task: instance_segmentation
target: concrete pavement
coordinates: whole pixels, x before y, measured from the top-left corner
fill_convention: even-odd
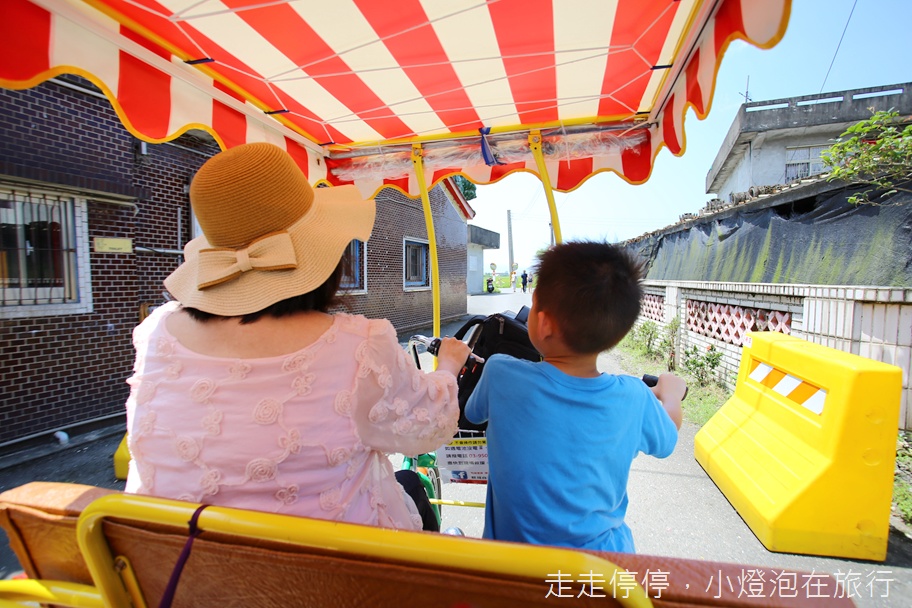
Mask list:
[[[768,582],[780,573],[822,571],[836,575],[846,583],[846,591],[862,608],[908,608],[912,603],[912,539],[892,527],[887,558],[883,563],[769,552],[761,544],[693,457],[693,438],[698,428],[685,422],[674,455],[664,460],[641,456],[634,461],[630,476],[628,521],[640,553],[752,565]],[[66,448],[49,445],[24,457],[8,456],[0,459],[0,491],[34,480],[68,481],[121,489],[123,484],[113,478],[112,457],[123,431],[122,425],[99,430],[89,437],[74,437]],[[531,294],[509,293],[468,296],[469,315],[519,310],[524,305],[531,305]],[[444,507],[443,526],[460,526],[470,536],[480,536],[483,528],[483,509],[460,507]],[[446,484],[443,490],[444,498],[469,501],[484,501],[485,486]],[[19,569],[3,537],[0,541],[0,579]],[[620,373],[611,354],[600,357],[599,365],[603,372]],[[441,334],[452,335],[462,324],[463,320],[444,325]],[[720,581],[692,581],[707,587]],[[412,331],[430,336],[430,329]],[[638,376],[636,369],[626,371]]]

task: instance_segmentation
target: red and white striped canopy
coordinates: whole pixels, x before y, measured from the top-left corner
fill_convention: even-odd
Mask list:
[[[570,191],[596,172],[612,170],[634,184],[647,180],[655,156],[663,145],[675,154],[683,153],[683,116],[689,104],[701,118],[709,109],[717,68],[728,42],[741,38],[761,47],[773,46],[785,32],[791,0],[1,0],[0,5],[0,87],[25,89],[62,73],[77,73],[93,81],[109,97],[127,129],[150,143],[171,140],[189,129],[207,129],[224,148],[251,141],[273,141],[290,151],[313,182],[356,183],[366,195],[389,183],[415,196],[419,191],[411,164],[412,145],[420,142],[429,182],[459,172],[477,183],[491,183],[518,169],[539,173],[529,147],[529,132],[540,129],[549,180],[558,191]]]

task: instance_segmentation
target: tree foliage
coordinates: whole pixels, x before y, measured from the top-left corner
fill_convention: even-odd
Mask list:
[[[873,187],[856,193],[848,199],[850,203],[877,203],[870,199],[871,192],[877,190],[876,200],[887,197],[899,191],[910,192],[906,185],[912,178],[912,124],[907,117],[901,117],[897,111],[872,111],[872,116],[848,128],[832,146],[821,154],[822,161],[830,171],[829,179],[868,185]]]
[[[476,185],[466,178],[461,175],[457,175],[453,177],[455,182],[460,189],[466,201],[469,201],[476,198]]]

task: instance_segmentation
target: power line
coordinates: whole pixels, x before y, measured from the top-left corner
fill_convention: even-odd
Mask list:
[[[831,70],[848,27],[857,4],[857,0],[854,0],[853,5],[838,43],[829,67],[827,71],[819,92],[818,93],[822,93]]]

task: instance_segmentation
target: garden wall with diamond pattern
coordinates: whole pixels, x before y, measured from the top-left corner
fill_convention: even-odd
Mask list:
[[[654,321],[662,328],[677,316],[680,322],[680,332],[676,346],[676,360],[680,361],[685,349],[696,346],[702,351],[712,346],[723,353],[718,378],[730,388],[734,388],[744,337],[748,331],[775,331],[900,367],[903,371],[903,386],[899,427],[912,431],[912,392],[909,379],[912,374],[912,289],[896,288],[866,288],[843,286],[799,285],[686,281],[652,281],[644,282],[645,295],[639,322]]]

